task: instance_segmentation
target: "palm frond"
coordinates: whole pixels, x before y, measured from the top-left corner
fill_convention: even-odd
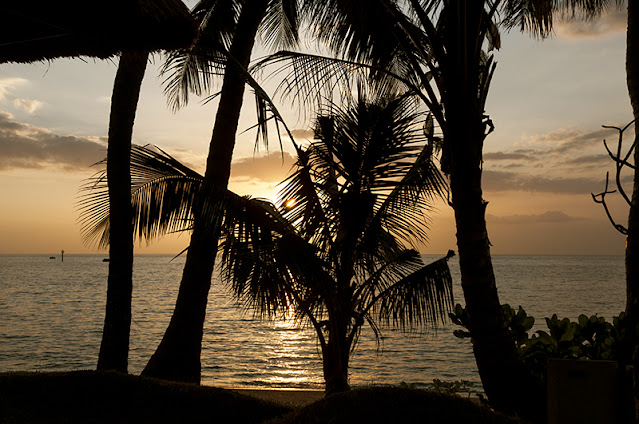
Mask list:
[[[298,155],[295,171],[284,181],[282,189],[278,195],[282,202],[288,220],[298,226],[298,233],[305,239],[310,240],[318,247],[323,250],[332,242],[331,228],[334,218],[325,207],[325,202],[318,187],[327,178],[316,173],[311,161],[312,149],[304,150],[298,147],[297,151]],[[288,201],[293,201],[291,206],[286,206]]]
[[[164,93],[167,97],[167,101],[172,110],[176,111],[188,104],[190,93],[200,96],[211,91],[214,85],[215,77],[223,74],[227,56],[226,52],[213,49],[209,49],[196,45],[189,49],[179,50],[169,53],[161,70],[161,75],[165,77],[164,82]]]
[[[131,155],[132,201],[134,212],[134,232],[140,240],[144,239],[149,242],[158,237],[169,233],[190,229],[192,221],[197,193],[202,189],[203,177],[158,148],[133,146]]]
[[[370,86],[374,92],[395,95],[401,92],[410,91],[420,98],[429,108],[433,104],[430,98],[423,93],[419,85],[413,78],[412,73],[403,74],[397,73],[391,68],[381,68],[368,64],[339,58],[335,58],[289,51],[281,51],[256,62],[251,68],[251,72],[257,71],[273,66],[271,74],[272,78],[283,76],[275,92],[291,99],[293,103],[300,105],[303,110],[315,105],[322,105],[326,99],[333,99],[334,103],[353,104],[353,93],[359,93],[362,87]],[[409,68],[398,65],[397,72],[407,72]],[[373,72],[376,79],[370,78]]]
[[[196,193],[200,190],[203,177],[158,148],[133,145],[131,152],[132,203],[134,210],[134,235],[149,242],[155,238],[165,234],[190,228]],[[81,188],[82,194],[78,202],[82,239],[87,244],[97,243],[98,247],[105,248],[109,243],[109,202],[106,169],[92,176]],[[105,160],[98,163],[104,165]]]
[[[282,139],[281,135],[280,126],[282,126],[292,143],[295,145],[294,138],[282,115],[279,111],[275,103],[259,82],[253,76],[249,71],[238,66],[238,70],[243,76],[248,86],[252,88],[255,100],[256,108],[257,123],[246,130],[257,129],[255,145],[257,149],[260,143],[268,150],[269,144],[269,135],[268,125],[269,121],[273,121],[276,126],[276,132],[278,139],[280,150],[283,151]]]
[[[216,77],[222,75],[224,69],[241,4],[239,1],[202,0],[194,8],[192,13],[199,25],[199,30],[197,38],[189,48],[175,51],[168,55],[161,69],[161,75],[165,77],[164,84],[168,104],[174,111],[183,107],[189,102],[189,92],[199,96],[211,91],[214,85]]]
[[[263,20],[260,31],[267,46],[276,49],[284,49],[293,47],[297,45],[299,41],[299,13],[297,0],[273,0],[270,5]]]
[[[223,203],[224,221],[221,225],[222,276],[225,281],[229,282],[233,292],[260,316],[275,316],[281,312],[285,312],[290,304],[295,304],[300,316],[314,317],[319,304],[316,295],[322,292],[327,285],[317,283],[318,278],[330,278],[326,272],[325,266],[317,256],[315,248],[296,234],[296,230],[276,208],[268,200],[244,198],[227,191],[222,198],[218,197],[212,202],[218,205]]]
[[[614,6],[619,7],[624,4],[623,0],[527,0],[523,1],[503,1],[503,19],[502,24],[509,29],[517,27],[522,31],[541,37],[545,37],[551,34],[555,17],[565,20],[574,18],[590,20],[599,16],[606,10]]]
[[[96,245],[101,249],[106,248],[109,244],[109,198],[107,181],[106,176],[106,169],[95,174],[84,182],[80,188],[80,195],[76,205],[79,215],[78,221],[80,225],[81,239],[85,245]],[[105,166],[105,159],[94,165],[95,166]]]
[[[365,240],[369,237],[377,237],[378,228],[383,228],[393,236],[411,244],[415,241],[424,243],[427,239],[428,217],[427,212],[432,210],[432,202],[435,198],[443,196],[447,191],[447,186],[444,179],[433,160],[431,151],[424,147],[419,155],[400,181],[396,183],[391,192],[384,198],[382,203],[377,210],[373,221],[368,230],[370,234],[366,233]]]
[[[372,300],[373,304],[372,310],[378,317],[380,321],[405,329],[416,325],[421,326],[427,323],[435,325],[439,322],[444,322],[448,313],[452,308],[453,304],[452,289],[452,279],[447,262],[449,258],[445,257],[404,276],[398,281],[379,292]]]

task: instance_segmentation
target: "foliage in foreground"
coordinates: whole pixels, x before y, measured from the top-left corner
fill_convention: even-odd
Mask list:
[[[496,424],[519,423],[524,421],[499,414],[470,400],[455,396],[449,396],[430,391],[391,387],[378,387],[354,390],[349,392],[332,395],[280,418],[271,420],[267,424],[284,424],[329,423],[333,424],[362,423],[370,424],[423,422],[432,423],[492,423]]]
[[[583,314],[578,317],[577,321],[572,321],[567,318],[559,319],[555,313],[549,318],[545,318],[548,331],[538,330],[535,334],[529,335],[535,321],[534,317],[528,315],[520,305],[516,311],[508,304],[502,305],[507,325],[520,356],[537,380],[544,386],[546,382],[547,361],[552,358],[567,359],[615,360],[619,357],[622,331],[628,331],[626,316],[624,312],[613,318],[612,323],[597,315],[587,316]],[[467,313],[461,305],[457,304],[454,312],[449,315],[452,321],[467,330],[455,330],[454,335],[459,338],[471,338],[471,333],[467,331],[468,319]]]

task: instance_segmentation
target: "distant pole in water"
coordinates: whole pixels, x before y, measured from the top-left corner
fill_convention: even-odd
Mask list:
[[[63,263],[64,259],[64,250],[61,250],[61,260]]]

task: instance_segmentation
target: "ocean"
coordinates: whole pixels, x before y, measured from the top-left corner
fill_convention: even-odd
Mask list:
[[[101,261],[104,255],[67,255],[62,262],[47,255],[0,255],[0,371],[55,371],[95,369],[103,324],[108,264]],[[234,300],[219,281],[214,280],[209,298],[202,353],[202,384],[229,388],[283,388],[322,389],[323,383],[320,351],[313,330],[299,327],[289,320],[267,322],[257,319]],[[493,260],[501,302],[516,307],[521,304],[536,320],[534,330],[544,329],[544,318],[553,314],[574,319],[581,314],[602,316],[608,319],[622,311],[625,303],[624,257],[620,256],[520,256],[496,255]],[[378,344],[371,331],[364,331],[352,356],[349,379],[353,386],[377,384],[414,384],[419,387],[427,386],[436,378],[444,381],[469,380],[478,391],[481,387],[469,340],[456,339],[451,333],[457,327],[449,323],[436,328],[404,332],[398,329],[384,328]],[[172,313],[184,262],[183,256],[174,260],[168,255],[137,255],[134,266],[133,316],[128,372],[135,374],[140,372],[160,341]],[[456,301],[463,304],[457,257],[450,261]],[[428,262],[438,256],[424,256]]]

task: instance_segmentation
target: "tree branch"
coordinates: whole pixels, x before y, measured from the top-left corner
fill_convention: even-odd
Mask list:
[[[607,171],[604,191],[598,194],[591,193],[594,202],[602,205],[610,222],[617,231],[624,235],[628,235],[628,230],[623,226],[615,222],[610,212],[607,204],[605,198],[606,194],[611,194],[616,192],[616,190],[608,191],[609,179],[609,173]]]

